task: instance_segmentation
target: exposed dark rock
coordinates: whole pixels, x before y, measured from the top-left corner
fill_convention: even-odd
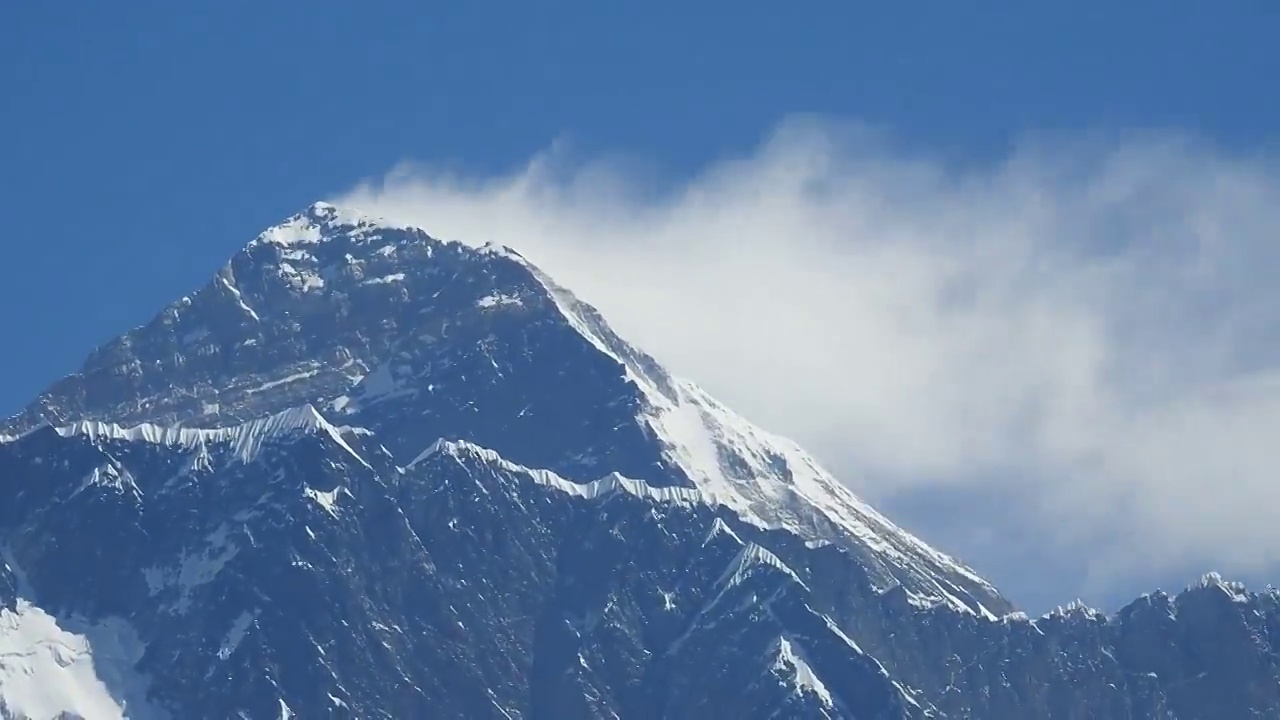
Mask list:
[[[141,657],[95,651],[95,668],[113,697],[137,718],[789,718],[1280,718],[1280,593],[1251,593],[1211,575],[1179,595],[1151,594],[1108,616],[1077,604],[1031,621],[967,568],[915,539],[861,503],[796,447],[755,428],[614,335],[597,315],[509,250],[442,242],[319,204],[249,244],[203,289],[94,353],[79,373],[57,383],[0,430],[0,614],[15,624],[20,596],[86,637],[104,622],[136,634]],[[1,715],[23,712],[0,692]]]

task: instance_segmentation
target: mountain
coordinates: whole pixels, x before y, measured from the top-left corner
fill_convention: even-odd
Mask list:
[[[201,289],[92,353],[78,372],[56,383],[0,429],[0,717],[307,718],[1162,718],[1280,717],[1280,592],[1252,593],[1212,575],[1176,596],[1147,595],[1110,617],[1078,604],[1029,620],[972,570],[908,534],[861,501],[798,446],[756,427],[616,335],[596,312],[508,247],[463,245],[320,202],[255,238]]]

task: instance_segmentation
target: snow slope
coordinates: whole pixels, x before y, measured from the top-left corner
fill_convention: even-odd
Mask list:
[[[148,679],[135,670],[145,648],[132,627],[120,618],[108,618],[94,622],[73,618],[59,620],[24,597],[19,596],[12,608],[0,606],[0,717],[48,720],[70,716],[94,720],[167,720],[169,714],[147,701]],[[17,571],[20,594],[30,594],[23,575]],[[15,565],[5,560],[5,569],[13,573]]]

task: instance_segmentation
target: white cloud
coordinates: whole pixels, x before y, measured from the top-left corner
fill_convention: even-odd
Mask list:
[[[1268,160],[1240,157],[1178,137],[1157,134],[1123,139],[1030,139],[998,162],[958,167],[905,151],[865,130],[805,118],[786,123],[749,157],[720,162],[659,192],[630,180],[627,164],[614,161],[575,163],[556,147],[507,176],[474,178],[407,166],[338,200],[383,216],[420,225],[441,238],[510,244],[602,310],[620,332],[760,423],[802,441],[873,503],[941,489],[1019,506],[999,512],[1043,533],[1037,540],[1066,557],[1088,557],[1088,574],[1103,585],[1120,575],[1143,578],[1195,565],[1256,574],[1280,561],[1280,399],[1280,172]],[[972,527],[974,537],[1000,536],[1000,527]]]

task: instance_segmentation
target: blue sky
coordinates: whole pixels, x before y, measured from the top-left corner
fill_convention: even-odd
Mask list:
[[[0,21],[0,129],[7,140],[0,168],[7,262],[18,269],[0,289],[0,302],[26,311],[7,315],[7,332],[33,351],[5,358],[0,411],[14,410],[45,383],[73,368],[88,349],[202,280],[248,236],[293,209],[408,159],[450,162],[471,169],[505,169],[563,137],[587,151],[636,154],[677,175],[718,157],[745,152],[788,113],[813,112],[884,126],[901,138],[963,159],[1002,152],[1018,132],[1166,127],[1189,128],[1232,146],[1271,142],[1280,123],[1280,96],[1265,90],[1266,78],[1280,70],[1274,43],[1280,12],[1273,3],[1084,2],[1031,9],[1015,3],[933,4],[927,12],[824,1],[785,11],[775,3],[445,3],[430,12],[411,2],[13,3]]]
[[[889,132],[894,156],[925,157],[938,168],[998,165],[1016,157],[1029,138],[1105,138],[1112,148],[1153,129],[1190,139],[1216,162],[1274,153],[1280,131],[1280,97],[1267,83],[1280,73],[1280,7],[1273,2],[977,3],[893,7],[819,1],[787,9],[776,3],[443,3],[429,10],[410,2],[11,3],[0,11],[0,216],[4,217],[1,333],[20,349],[0,354],[0,414],[14,411],[51,381],[73,370],[93,346],[146,319],[166,302],[196,287],[257,231],[317,198],[335,196],[408,160],[477,177],[510,178],[555,142],[567,142],[576,157],[618,159],[658,188],[680,187],[727,159],[758,156],[760,146],[797,113]],[[975,468],[926,468],[890,463],[892,470],[964,474]],[[609,298],[625,317],[624,300]]]

